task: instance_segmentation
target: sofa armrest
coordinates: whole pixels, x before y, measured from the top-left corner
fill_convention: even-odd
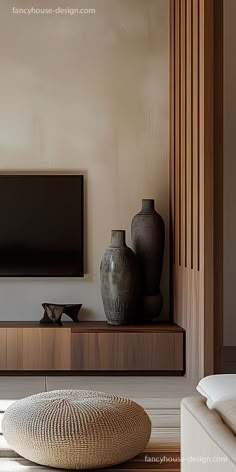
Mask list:
[[[236,472],[236,438],[230,429],[225,425],[220,417],[216,412],[209,410],[206,404],[206,399],[202,397],[190,397],[182,400],[181,405],[181,457],[182,463],[181,472],[200,472],[204,471],[211,472]]]

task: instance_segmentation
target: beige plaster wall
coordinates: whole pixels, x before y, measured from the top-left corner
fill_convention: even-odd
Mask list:
[[[236,212],[235,206],[236,198],[236,186],[235,182],[236,176],[236,51],[236,0],[225,0],[224,3],[224,339],[225,345],[232,346],[236,346],[236,304],[235,300],[236,282]]]
[[[41,312],[40,302],[47,300],[59,302],[82,302],[84,306],[83,317],[104,319],[99,287],[99,267],[101,258],[110,238],[110,230],[120,228],[127,230],[127,240],[130,244],[130,225],[132,217],[140,208],[142,198],[155,198],[157,208],[163,216],[168,230],[168,169],[169,151],[168,136],[169,104],[169,51],[168,0],[162,0],[38,0],[1,0],[0,5],[0,171],[65,171],[86,172],[86,227],[87,273],[84,279],[0,279],[0,319],[39,319]],[[55,8],[59,6],[75,8],[92,7],[96,9],[95,15],[37,14],[13,14],[12,8]],[[168,316],[168,244],[167,240],[163,281],[164,302],[164,317]]]

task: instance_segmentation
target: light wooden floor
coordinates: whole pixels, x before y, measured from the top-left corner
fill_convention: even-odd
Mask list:
[[[69,376],[35,377],[30,376],[28,377],[0,377],[0,402],[2,406],[10,400],[18,399],[30,395],[44,391],[59,389],[88,389],[102,391],[119,395],[131,398],[144,407],[151,419],[152,423],[152,435],[147,449],[143,455],[138,458],[136,464],[124,465],[114,469],[108,470],[124,470],[137,469],[138,471],[151,469],[156,471],[163,470],[179,470],[179,464],[174,463],[168,466],[166,462],[160,465],[155,462],[151,465],[148,461],[156,457],[178,456],[180,447],[180,403],[182,398],[188,396],[197,395],[196,391],[192,384],[184,377],[130,377],[126,376],[118,377],[90,377],[86,376],[76,377]],[[10,457],[0,460],[0,470],[3,472],[10,466],[5,463]],[[16,459],[21,462],[22,472],[29,470],[39,470],[38,467],[34,469],[30,469],[25,465],[23,459]],[[10,468],[12,472],[18,470],[15,462],[15,469],[13,468],[14,462],[14,458],[12,458]],[[147,461],[144,455],[148,455]]]

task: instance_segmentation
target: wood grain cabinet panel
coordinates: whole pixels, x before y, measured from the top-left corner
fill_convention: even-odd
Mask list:
[[[1,328],[0,331],[0,369],[4,370],[7,366],[7,351],[6,332],[6,328]]]
[[[104,333],[72,333],[72,343],[71,368],[74,370],[115,370],[127,371],[144,370],[162,370],[164,371],[173,370],[183,371],[183,333],[131,333],[127,332],[121,333]]]
[[[53,328],[11,328],[7,329],[7,366],[8,370],[66,370],[70,369],[70,346],[71,332],[70,328],[64,329]]]
[[[0,322],[0,372],[4,376],[6,371],[17,373],[32,372],[52,372],[59,371],[70,372],[74,375],[78,372],[91,375],[106,373],[110,376],[111,372],[120,374],[127,372],[134,375],[145,372],[149,375],[161,374],[174,375],[180,375],[184,373],[184,330],[179,326],[166,324],[158,325],[110,326],[105,322],[96,322],[64,323],[63,327],[52,325],[42,325],[36,322],[21,322],[15,323]]]
[[[18,329],[16,328],[7,329],[9,328],[6,329],[7,350],[7,370],[17,370],[18,366]]]

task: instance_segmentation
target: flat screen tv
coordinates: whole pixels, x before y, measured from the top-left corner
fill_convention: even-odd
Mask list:
[[[0,175],[0,276],[80,277],[84,275],[84,264],[83,235],[84,231],[83,218],[84,194],[83,175]]]

